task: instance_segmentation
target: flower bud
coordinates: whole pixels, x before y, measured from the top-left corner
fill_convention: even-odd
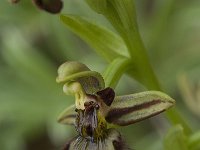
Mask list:
[[[55,14],[60,12],[63,6],[63,4],[62,0],[32,0],[35,5],[39,8],[48,12],[51,13]]]

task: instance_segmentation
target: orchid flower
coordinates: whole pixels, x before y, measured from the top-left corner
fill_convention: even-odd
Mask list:
[[[105,87],[104,80],[100,73],[91,70],[85,65],[81,63],[72,61],[70,62],[66,62],[59,67],[58,72],[58,76],[56,80],[59,83],[64,83],[63,90],[66,95],[75,95],[75,104],[65,109],[58,118],[58,122],[63,124],[70,125],[74,125],[76,130],[78,134],[74,139],[69,140],[65,146],[64,150],[124,150],[128,149],[120,133],[116,129],[117,126],[125,126],[130,125],[148,118],[156,115],[166,110],[174,105],[175,101],[170,97],[164,93],[157,91],[148,91],[126,95],[120,96],[116,96],[114,90],[109,87]]]

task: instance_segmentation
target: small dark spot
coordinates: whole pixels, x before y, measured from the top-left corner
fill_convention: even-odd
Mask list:
[[[107,106],[110,106],[112,103],[114,99],[115,95],[115,93],[113,89],[109,87],[105,89],[97,92],[97,94],[103,101]]]
[[[85,102],[84,105],[84,107],[88,107],[90,104],[90,102]]]
[[[91,105],[95,103],[92,101],[89,102],[90,106]]]
[[[96,109],[99,109],[100,106],[97,104],[95,106]]]
[[[64,150],[69,150],[70,148],[71,143],[78,137],[74,137],[76,138],[73,138],[69,140],[68,140],[63,149]]]
[[[124,144],[122,140],[121,141],[121,137],[119,141],[115,140],[112,142],[115,150],[123,150]]]
[[[89,125],[86,127],[86,131],[87,135],[90,135],[88,136],[92,137],[93,133],[92,127]]]
[[[70,146],[70,143],[67,143],[64,148],[63,150],[69,150]]]

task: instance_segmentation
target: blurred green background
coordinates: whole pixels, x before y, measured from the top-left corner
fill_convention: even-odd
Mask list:
[[[38,9],[33,5],[31,1],[23,0],[18,4],[14,5],[5,0],[0,2],[0,150],[56,150],[61,149],[65,142],[76,134],[74,128],[69,126],[64,126],[57,123],[57,117],[62,110],[74,102],[72,97],[64,95],[62,91],[62,87],[55,82],[57,71],[57,67],[62,63],[68,60],[77,60],[84,63],[94,70],[101,72],[105,69],[107,63],[79,38],[67,29],[59,20],[59,15],[52,15]],[[140,32],[148,52],[151,62],[160,81],[166,92],[176,99],[177,102],[176,107],[194,130],[198,130],[200,121],[200,25],[200,0],[136,0],[136,7]],[[156,117],[131,126],[120,129],[130,147],[139,150],[158,150],[163,149],[162,144],[162,139],[170,125],[162,114]],[[77,14],[81,16],[86,17],[113,30],[108,22],[100,15],[96,14],[88,7],[84,1],[76,0],[64,0],[64,6],[63,13]],[[145,90],[145,88],[127,76],[123,76],[117,88],[117,95],[132,93]]]

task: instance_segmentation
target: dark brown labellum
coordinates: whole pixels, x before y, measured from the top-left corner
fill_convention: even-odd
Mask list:
[[[109,87],[105,89],[97,92],[97,94],[104,102],[107,106],[110,106],[112,103],[114,99],[115,95],[115,93],[113,89]]]
[[[90,136],[88,137],[93,137],[93,135],[94,135],[96,131],[94,130],[96,129],[98,124],[97,111],[95,105],[96,107],[96,103],[95,103],[92,101],[88,102],[84,102],[85,110],[78,110],[78,112],[76,120],[76,129],[79,133],[81,136],[85,137]]]
[[[48,12],[55,14],[60,12],[63,6],[63,4],[62,0],[32,0],[35,5],[39,8]]]

